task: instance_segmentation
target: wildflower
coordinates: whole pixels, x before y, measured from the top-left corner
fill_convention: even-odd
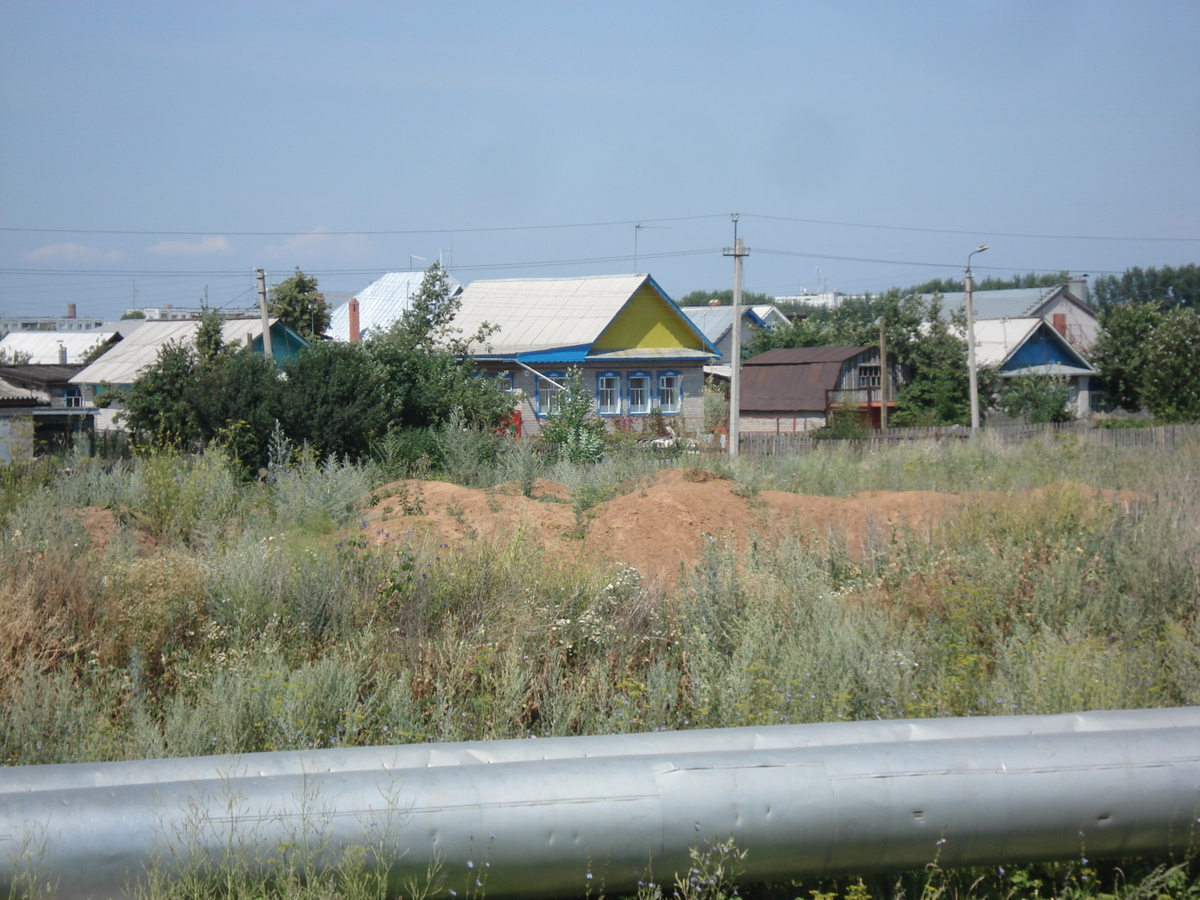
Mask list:
[[[472,860],[467,860],[466,865],[467,868],[470,869],[474,868],[474,864]]]

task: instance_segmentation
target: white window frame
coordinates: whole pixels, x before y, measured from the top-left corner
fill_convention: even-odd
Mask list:
[[[547,372],[544,378],[537,378],[535,413],[539,419],[554,414],[560,406],[560,396],[564,390],[563,386],[566,376],[564,372]],[[547,377],[560,387],[554,388],[546,381]]]
[[[654,380],[648,372],[639,371],[628,374],[627,380],[628,413],[632,416],[641,416],[648,415],[652,408]],[[634,383],[638,380],[644,381],[644,402],[641,406],[635,405],[634,395],[635,389]]]
[[[621,376],[619,372],[609,371],[598,374],[596,380],[596,410],[598,415],[605,416],[619,416],[621,412]],[[606,404],[605,399],[611,401]]]
[[[665,415],[676,415],[682,410],[683,390],[683,375],[675,370],[658,373],[657,382],[657,395],[659,412]],[[665,398],[670,392],[674,392],[674,403],[668,403]],[[673,379],[673,386],[669,388],[663,386],[666,379]]]

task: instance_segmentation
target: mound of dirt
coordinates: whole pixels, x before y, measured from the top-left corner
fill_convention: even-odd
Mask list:
[[[644,485],[586,510],[577,511],[565,486],[539,480],[532,499],[521,495],[514,484],[484,491],[438,482],[408,481],[395,483],[377,492],[378,500],[364,516],[363,534],[375,545],[425,538],[451,543],[479,536],[498,537],[522,530],[550,552],[599,557],[633,566],[648,580],[671,580],[699,560],[706,536],[743,548],[752,533],[774,534],[784,530],[806,532],[818,540],[843,542],[851,555],[859,559],[877,543],[887,544],[896,530],[926,535],[946,512],[964,504],[963,496],[928,492],[867,492],[852,498],[815,497],[772,491],[752,496],[727,477],[702,469],[665,469]]]

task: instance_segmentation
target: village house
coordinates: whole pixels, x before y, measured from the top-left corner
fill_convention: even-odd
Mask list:
[[[850,410],[869,427],[879,428],[881,415],[883,377],[879,346],[778,348],[744,361],[741,372],[739,429],[743,432],[797,433],[809,431],[826,425],[832,412],[837,409]],[[894,408],[896,392],[900,382],[898,368],[888,362],[888,409]]]
[[[585,387],[594,397],[594,411],[613,428],[640,429],[639,423],[654,412],[661,415],[677,435],[696,431],[703,424],[703,367],[720,354],[650,275],[634,275],[477,281],[465,286],[455,326],[470,335],[483,325],[496,326],[485,347],[477,349],[474,359],[483,374],[504,379],[504,387],[515,395],[514,407],[525,433],[540,433],[542,420],[555,409],[568,372],[573,366],[582,369]]]

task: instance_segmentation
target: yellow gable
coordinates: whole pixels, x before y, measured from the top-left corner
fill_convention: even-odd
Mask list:
[[[705,349],[703,339],[681,314],[676,311],[650,284],[643,284],[603,331],[591,347],[595,351],[665,348]]]

